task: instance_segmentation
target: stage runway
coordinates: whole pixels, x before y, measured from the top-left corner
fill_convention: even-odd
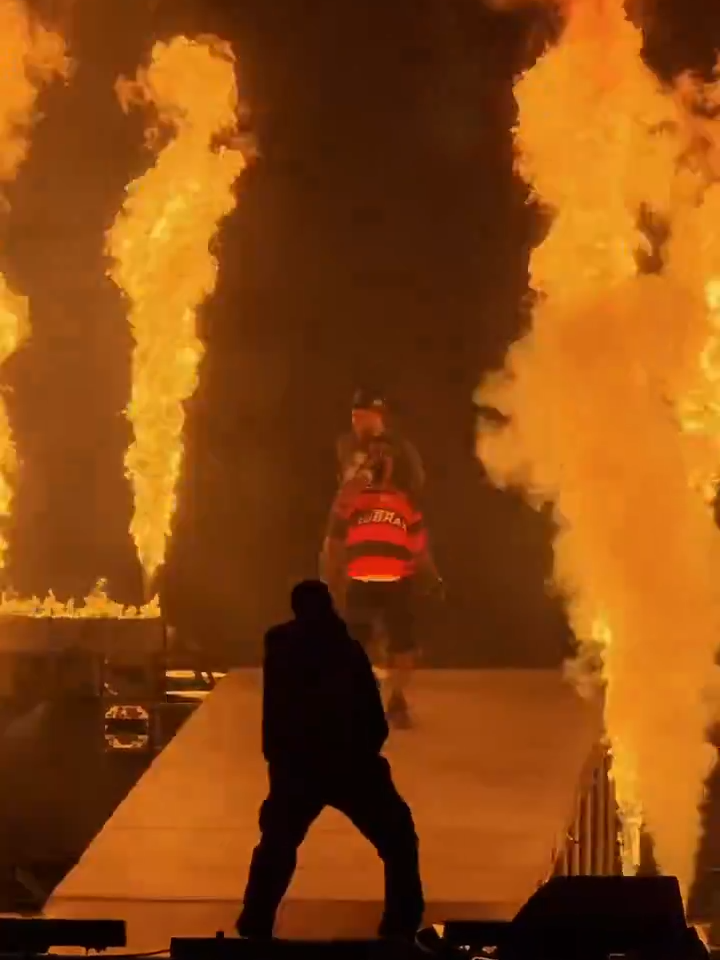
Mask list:
[[[416,679],[417,729],[393,733],[387,751],[399,787],[412,806],[419,834],[429,922],[455,918],[509,918],[547,876],[564,844],[582,778],[587,773],[601,735],[601,704],[581,701],[557,673],[542,671],[426,671],[421,671]],[[226,677],[140,780],[53,895],[45,912],[52,917],[114,917],[128,921],[128,946],[137,952],[164,948],[171,936],[212,936],[219,928],[229,932],[239,908],[250,856],[257,839],[257,811],[266,787],[265,768],[260,752],[260,671],[242,670]],[[278,933],[292,937],[372,936],[381,912],[382,868],[373,851],[339,813],[328,809],[316,824],[300,852],[298,871],[279,918]]]

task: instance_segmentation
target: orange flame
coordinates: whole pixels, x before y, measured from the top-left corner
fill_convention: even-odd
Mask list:
[[[140,607],[126,606],[111,600],[106,593],[106,582],[100,579],[81,605],[71,599],[65,602],[58,601],[51,590],[43,600],[37,597],[21,598],[9,593],[0,594],[0,616],[19,616],[35,618],[61,618],[104,619],[151,619],[160,617],[161,613],[157,598]]]
[[[665,215],[673,224],[692,193],[676,174],[687,144],[678,98],[666,94],[641,59],[642,35],[627,19],[622,0],[572,0],[564,6],[568,24],[561,38],[516,85],[518,168],[552,218],[549,233],[530,258],[531,285],[538,293],[531,332],[511,347],[503,372],[488,379],[479,391],[480,403],[500,409],[509,420],[506,428],[479,430],[478,453],[497,485],[522,487],[531,503],[553,502],[558,531],[554,544],[556,584],[565,595],[582,662],[601,663],[606,727],[614,759],[613,770],[625,819],[624,866],[630,872],[637,866],[639,815],[652,834],[661,870],[678,876],[685,895],[692,880],[700,825],[698,805],[713,755],[705,743],[706,715],[701,692],[711,675],[720,629],[720,538],[708,510],[690,486],[693,462],[679,412],[683,400],[705,384],[700,357],[707,345],[708,321],[701,287],[680,281],[676,273],[640,275],[637,255],[649,246],[640,224],[643,209]]]
[[[214,290],[219,265],[210,248],[221,220],[236,207],[233,186],[246,165],[246,151],[227,141],[238,133],[238,100],[233,55],[228,45],[214,38],[189,39],[180,37],[154,46],[149,67],[139,71],[136,82],[118,81],[117,93],[125,110],[134,102],[154,107],[160,126],[174,135],[159,151],[154,167],[128,187],[125,203],[107,236],[108,251],[113,260],[110,275],[127,297],[135,346],[132,363],[132,394],[127,414],[134,428],[134,439],[124,461],[134,492],[134,511],[130,529],[148,583],[164,561],[174,511],[183,451],[184,403],[196,389],[203,346],[196,333],[197,308]],[[150,143],[159,143],[160,131],[154,126],[149,131]]]
[[[684,151],[685,165],[689,172],[682,181],[684,203],[677,203],[673,213],[671,238],[668,246],[667,271],[672,276],[704,301],[707,315],[706,341],[699,357],[695,380],[679,404],[680,419],[687,436],[686,448],[692,484],[704,494],[706,501],[714,500],[720,473],[720,231],[717,225],[720,214],[720,123],[712,118],[720,108],[720,81],[704,85],[696,78],[686,75],[679,78],[676,85],[683,113]]]
[[[14,180],[28,150],[30,129],[35,119],[36,101],[42,85],[49,82],[56,76],[67,77],[71,64],[66,58],[62,38],[32,20],[25,4],[16,0],[0,0],[0,153],[0,183]],[[4,276],[0,275],[0,366],[4,363],[30,335],[28,299],[11,290]],[[10,518],[17,467],[16,450],[5,404],[0,397],[0,520],[5,528]],[[4,530],[0,535],[0,568],[5,566],[8,548],[7,534]]]

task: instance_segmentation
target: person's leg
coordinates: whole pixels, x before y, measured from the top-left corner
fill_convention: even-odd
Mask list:
[[[415,649],[401,650],[393,649],[389,657],[389,679],[390,695],[399,699],[406,700],[406,693],[410,685],[416,665],[417,656]]]
[[[388,640],[389,689],[388,708],[388,716],[395,725],[405,727],[409,725],[410,719],[407,695],[417,660],[417,652],[412,590],[410,581],[402,581],[395,584],[388,584],[384,613]]]
[[[357,768],[350,773],[338,776],[335,785],[328,795],[328,803],[345,814],[362,834],[373,844],[384,864],[385,882],[385,908],[379,931],[381,937],[413,937],[421,925],[424,911],[424,899],[419,867],[419,846],[411,810],[398,792],[393,782],[389,764],[384,757],[378,757],[373,762]]]
[[[387,636],[382,615],[378,614],[374,622],[373,631],[373,638],[367,650],[368,655],[371,661],[377,679],[382,682],[386,681],[389,674],[388,667],[388,643]]]
[[[296,777],[271,775],[269,793],[260,810],[259,823],[261,836],[252,856],[241,913],[235,926],[241,937],[268,938],[272,936],[277,909],[291,882],[297,864],[297,849],[303,841],[310,826],[323,809],[324,804],[321,797],[311,786]]]
[[[375,584],[358,581],[350,581],[347,589],[345,611],[345,620],[350,634],[362,645],[373,665],[377,666],[378,650],[378,632],[377,628],[378,612],[374,589]]]

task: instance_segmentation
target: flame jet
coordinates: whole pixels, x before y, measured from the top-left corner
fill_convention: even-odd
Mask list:
[[[566,21],[563,35],[515,85],[519,121],[515,133],[518,170],[550,217],[549,232],[530,257],[530,283],[536,294],[530,332],[511,347],[503,371],[488,378],[478,391],[478,401],[505,414],[503,426],[479,429],[477,450],[496,485],[521,487],[531,504],[552,503],[557,527],[554,543],[554,582],[565,598],[579,649],[576,673],[599,661],[605,696],[605,719],[619,801],[628,827],[637,826],[639,812],[654,841],[659,868],[678,877],[685,897],[693,878],[700,827],[699,805],[714,752],[705,744],[706,716],[701,691],[711,677],[720,629],[720,536],[705,505],[689,482],[689,464],[679,407],[698,381],[699,359],[707,341],[708,319],[702,294],[668,275],[639,275],[637,255],[648,247],[639,225],[641,209],[675,215],[676,169],[682,153],[677,99],[664,93],[641,59],[642,35],[628,20],[621,0],[573,0],[563,5]],[[624,870],[637,867],[638,848],[625,834]]]
[[[678,407],[686,437],[688,467],[692,484],[710,503],[715,499],[720,473],[720,230],[717,225],[720,214],[720,123],[717,118],[720,110],[720,80],[705,84],[692,75],[683,75],[677,79],[675,87],[682,112],[681,130],[684,143],[684,163],[678,173],[665,268],[669,275],[705,301],[708,325],[706,341],[698,360],[696,380]],[[716,77],[720,77],[720,61],[715,70]]]
[[[68,77],[71,65],[65,54],[64,39],[32,19],[25,4],[16,0],[0,0],[0,186],[14,180],[27,153],[31,127],[36,118],[36,101],[42,86],[57,77]],[[8,551],[7,526],[11,513],[17,467],[16,449],[5,403],[0,399],[0,567],[5,567]],[[28,337],[30,332],[28,299],[11,290],[5,277],[0,273],[0,366],[4,363]]]
[[[0,598],[0,616],[39,618],[55,618],[68,619],[72,618],[95,619],[156,619],[161,617],[159,602],[157,598],[141,607],[127,606],[112,600],[106,592],[107,582],[100,578],[81,604],[72,599],[63,602],[57,599],[51,589],[43,600],[36,596],[29,598],[21,598],[12,593],[1,593]]]
[[[126,472],[134,490],[134,512],[130,527],[148,587],[165,559],[183,453],[184,403],[195,391],[203,346],[196,333],[197,308],[215,289],[218,265],[211,246],[220,222],[237,205],[233,186],[246,165],[246,151],[238,147],[238,100],[233,55],[228,45],[217,39],[176,37],[169,42],[155,44],[148,68],[140,70],[135,81],[118,80],[117,92],[123,109],[139,103],[153,110],[158,121],[147,131],[150,146],[161,145],[161,134],[167,135],[152,168],[128,186],[126,200],[107,236],[107,250],[113,262],[109,274],[129,300],[129,318],[135,343],[132,361],[132,392],[127,414],[133,426],[134,440],[125,457]]]

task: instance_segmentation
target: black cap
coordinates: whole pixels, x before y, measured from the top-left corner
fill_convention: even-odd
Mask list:
[[[372,391],[360,389],[355,392],[352,402],[352,409],[357,410],[374,410],[381,413],[386,411],[387,407],[387,402],[383,395],[377,391]]]

